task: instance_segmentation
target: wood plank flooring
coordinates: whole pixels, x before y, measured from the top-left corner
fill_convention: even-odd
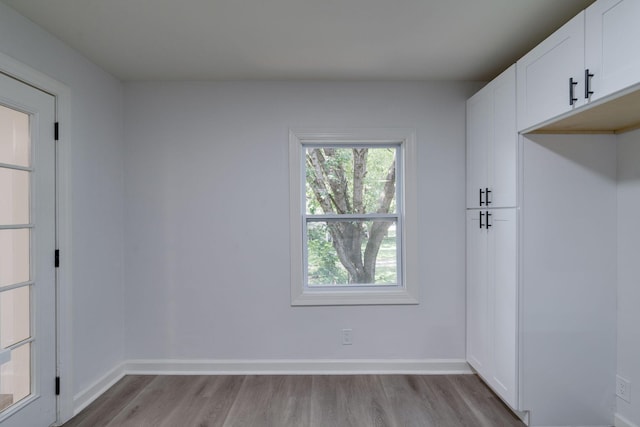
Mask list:
[[[347,376],[325,375],[303,376],[150,376],[133,375],[125,377],[63,427],[113,427],[117,426],[190,427],[218,426],[223,427],[368,427],[373,426],[414,427],[493,427],[524,426],[490,390],[474,375],[359,375]]]

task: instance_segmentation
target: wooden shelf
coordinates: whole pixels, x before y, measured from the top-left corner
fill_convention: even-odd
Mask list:
[[[640,90],[636,90],[610,100],[603,100],[596,105],[586,105],[570,115],[536,129],[529,133],[550,133],[554,134],[569,133],[623,133],[640,128]]]

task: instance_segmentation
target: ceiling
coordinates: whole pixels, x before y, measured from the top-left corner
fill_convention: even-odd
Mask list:
[[[50,32],[117,77],[123,80],[228,80],[262,79],[286,80],[490,80],[594,0],[1,0]]]

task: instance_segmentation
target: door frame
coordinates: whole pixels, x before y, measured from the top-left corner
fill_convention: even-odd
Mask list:
[[[0,72],[31,86],[55,96],[55,118],[59,125],[59,138],[56,144],[56,225],[56,245],[61,254],[60,267],[56,269],[56,364],[57,374],[60,378],[60,393],[57,397],[57,423],[60,424],[70,419],[73,415],[73,398],[72,309],[72,236],[70,172],[71,158],[70,121],[71,109],[70,105],[71,91],[67,86],[1,52],[0,53]]]

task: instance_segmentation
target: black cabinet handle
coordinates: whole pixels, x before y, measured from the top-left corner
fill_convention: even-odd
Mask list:
[[[481,189],[479,189],[479,205],[482,206],[483,206],[483,199],[484,191]]]
[[[487,231],[492,225],[489,220],[492,215],[488,210],[486,213],[486,220],[487,220],[486,225]]]
[[[589,72],[589,69],[585,69],[585,99],[589,99],[590,95],[592,95],[594,92],[590,90],[590,86],[591,78],[594,77],[594,74]]]
[[[489,200],[489,194],[493,192],[487,188],[486,187],[485,196],[485,202],[486,206],[489,206],[492,202],[493,201]]]
[[[570,78],[569,81],[569,103],[571,107],[572,105],[573,107],[574,103],[579,99],[574,97],[574,88],[578,83],[578,82],[573,80],[573,78]]]
[[[482,211],[480,211],[479,216],[479,228],[482,229],[483,227],[483,217],[484,215]]]

